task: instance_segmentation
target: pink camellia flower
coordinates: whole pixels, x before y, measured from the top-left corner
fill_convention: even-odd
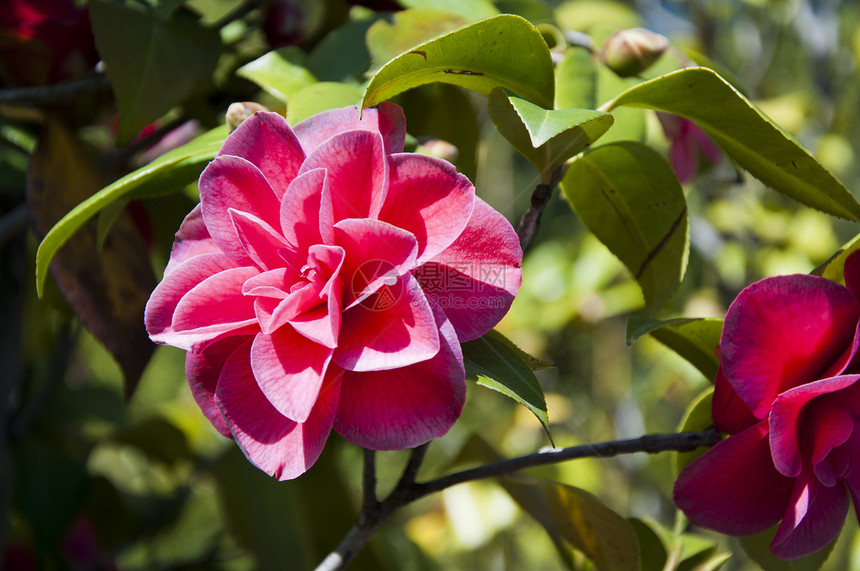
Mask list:
[[[750,535],[765,531],[781,521],[770,549],[778,558],[793,559],[823,549],[839,535],[849,508],[849,494],[857,511],[860,507],[860,346],[860,254],[852,254],[845,263],[846,287],[817,276],[795,275],[764,279],[743,290],[728,310],[720,345],[721,368],[717,376],[712,412],[715,427],[730,435],[685,468],[675,484],[674,499],[693,523],[730,535]]]
[[[657,116],[666,136],[670,141],[669,156],[670,163],[681,183],[687,183],[695,179],[702,169],[703,165],[714,164],[718,162],[722,156],[722,152],[717,144],[697,125],[692,121],[680,116],[664,112],[657,112]]]
[[[279,114],[260,111],[240,124],[199,178],[201,202],[181,224],[163,279],[147,303],[145,321],[152,340],[187,350],[186,371],[194,397],[209,420],[224,435],[234,438],[252,463],[282,480],[304,473],[317,459],[332,428],[355,445],[382,450],[411,448],[445,434],[460,415],[466,390],[460,343],[486,333],[507,311],[521,282],[521,249],[511,225],[476,195],[472,184],[444,160],[403,152],[406,122],[399,106],[385,102],[376,109],[345,108],[321,113],[291,128]]]

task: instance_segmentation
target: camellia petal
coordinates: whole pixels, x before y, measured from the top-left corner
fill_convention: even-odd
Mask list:
[[[849,507],[847,490],[843,487],[826,487],[819,483],[815,477],[802,477],[795,480],[795,486],[788,504],[788,508],[771,545],[771,551],[778,557],[785,559],[793,559],[819,551],[836,539],[844,523]]]
[[[295,132],[305,151],[308,155],[328,139],[345,131],[358,130],[365,130],[379,133],[383,138],[386,154],[400,153],[403,149],[406,135],[406,121],[402,109],[395,104],[384,102],[375,108],[367,108],[360,110],[355,107],[348,107],[326,111],[299,122],[295,127]]]
[[[440,321],[440,350],[432,359],[407,367],[386,371],[362,372],[344,371],[335,430],[349,441],[367,448],[379,450],[393,450],[414,447],[445,434],[459,417],[465,398],[465,386],[462,356],[456,334],[442,312],[436,308],[435,315]]]
[[[186,359],[185,370],[193,397],[206,417],[222,435],[232,438],[231,433],[215,401],[215,394],[218,380],[227,360],[239,346],[247,344],[253,336],[241,335],[223,338],[205,345],[201,350],[189,352]]]
[[[715,427],[721,431],[733,434],[743,431],[759,421],[746,404],[737,394],[723,373],[722,369],[719,369],[715,379],[715,388],[712,403],[712,415]]]
[[[334,225],[330,194],[326,189],[326,169],[312,169],[298,176],[291,184],[281,203],[280,214],[281,226],[285,239],[299,251],[307,251],[311,245],[322,243],[333,244],[332,226]]]
[[[215,400],[234,438],[248,459],[261,470],[280,480],[292,479],[304,473],[318,458],[330,433],[336,411],[340,390],[340,377],[329,376],[324,380],[314,407],[306,422],[298,423],[283,416],[270,404],[259,388],[250,367],[251,345],[250,339],[234,351],[225,363],[216,388]]]
[[[236,234],[246,253],[254,264],[262,270],[270,270],[284,266],[284,258],[278,253],[288,245],[285,239],[267,224],[255,216],[232,209],[227,209],[233,223]]]
[[[284,118],[279,114],[272,112],[257,112],[242,122],[236,130],[228,136],[218,154],[239,157],[247,160],[259,169],[278,197],[282,197],[289,184],[295,177],[305,157],[301,144]]]
[[[813,276],[796,275],[765,279],[744,289],[730,307],[723,328],[720,349],[722,367],[727,379],[758,418],[764,418],[777,395],[796,386],[818,379],[831,363],[841,356],[852,343],[858,320],[858,304],[848,289],[833,282]]]
[[[169,260],[164,272],[165,276],[186,260],[204,254],[215,253],[224,254],[211,238],[203,220],[199,203],[185,218],[176,234]]]
[[[379,134],[366,131],[350,131],[332,137],[319,146],[308,157],[302,167],[301,173],[320,168],[325,169],[327,186],[329,193],[334,222],[350,218],[376,218],[387,193],[388,179],[388,163],[384,154],[383,141]],[[322,201],[328,200],[324,194]]]
[[[378,218],[411,232],[418,242],[418,265],[437,255],[454,242],[463,232],[471,216],[475,199],[474,188],[470,181],[447,162],[429,156],[405,153],[392,156],[389,160],[390,181],[385,202]]]
[[[504,217],[480,199],[476,198],[470,221],[458,239],[449,247],[429,262],[415,270],[414,274],[427,294],[445,313],[452,323],[461,342],[477,338],[489,331],[508,311],[522,280],[521,260],[522,254],[517,235]]]
[[[746,535],[762,532],[777,523],[783,514],[786,503],[791,493],[793,481],[780,474],[774,467],[770,454],[766,420],[759,423],[740,433],[720,442],[685,468],[678,477],[674,489],[674,501],[687,515],[693,523],[728,535]]]

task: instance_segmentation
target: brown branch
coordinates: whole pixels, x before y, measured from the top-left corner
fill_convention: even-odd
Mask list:
[[[31,106],[61,102],[73,99],[79,95],[90,92],[109,88],[109,83],[106,76],[100,73],[93,73],[80,79],[72,80],[44,86],[13,88],[0,89],[0,104]]]
[[[400,480],[388,497],[380,502],[375,500],[370,505],[366,500],[357,521],[334,551],[330,553],[318,567],[316,571],[334,571],[344,569],[369,540],[382,523],[398,509],[425,496],[458,484],[481,479],[503,476],[528,468],[588,457],[606,458],[624,454],[630,454],[643,452],[651,454],[668,451],[690,451],[700,447],[713,446],[720,440],[720,433],[714,428],[701,432],[688,432],[672,434],[652,434],[633,439],[606,442],[545,451],[501,461],[458,472],[422,483],[416,482],[414,478],[426,450],[426,445],[415,449]],[[372,461],[373,456],[365,454],[365,462]],[[365,500],[368,496],[367,487],[368,483],[365,478]],[[365,464],[365,475],[368,468]]]

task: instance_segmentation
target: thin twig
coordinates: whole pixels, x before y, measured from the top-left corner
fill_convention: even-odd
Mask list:
[[[426,445],[414,450],[400,480],[388,497],[381,501],[375,501],[371,510],[366,503],[356,523],[333,552],[317,567],[317,571],[334,571],[344,569],[369,540],[384,520],[400,508],[425,496],[465,482],[494,477],[504,476],[528,468],[581,458],[594,457],[603,458],[642,452],[653,454],[668,451],[690,451],[699,447],[712,446],[720,441],[720,433],[714,428],[705,431],[646,435],[638,438],[549,450],[485,465],[455,473],[422,483],[414,482],[414,476],[426,451]],[[365,462],[369,461],[366,453]]]
[[[364,462],[362,486],[363,488],[363,498],[361,514],[371,511],[378,503],[376,492],[375,454],[375,451],[370,449],[364,449]]]
[[[0,89],[0,104],[35,106],[44,104],[61,102],[73,99],[79,95],[108,88],[110,84],[106,76],[100,73],[93,73],[82,78],[58,83],[51,85],[29,87]]]
[[[555,168],[550,175],[547,182],[542,174],[543,181],[535,187],[531,199],[530,209],[523,215],[517,228],[517,232],[520,242],[521,249],[525,251],[537,233],[539,227],[542,214],[550,199],[555,188],[562,179],[566,169],[565,165],[563,164]]]

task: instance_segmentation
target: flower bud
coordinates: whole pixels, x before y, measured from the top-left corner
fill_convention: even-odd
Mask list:
[[[418,140],[420,145],[418,152],[425,154],[451,162],[456,162],[459,156],[459,150],[456,146],[445,140],[433,138],[422,138]]]
[[[606,39],[601,50],[601,56],[604,63],[617,74],[622,77],[627,77],[637,75],[652,65],[666,50],[669,44],[667,38],[664,36],[643,28],[636,28],[618,31]]]
[[[254,102],[237,102],[230,105],[226,113],[226,122],[230,133],[236,130],[243,121],[258,111],[268,111],[267,107]]]

